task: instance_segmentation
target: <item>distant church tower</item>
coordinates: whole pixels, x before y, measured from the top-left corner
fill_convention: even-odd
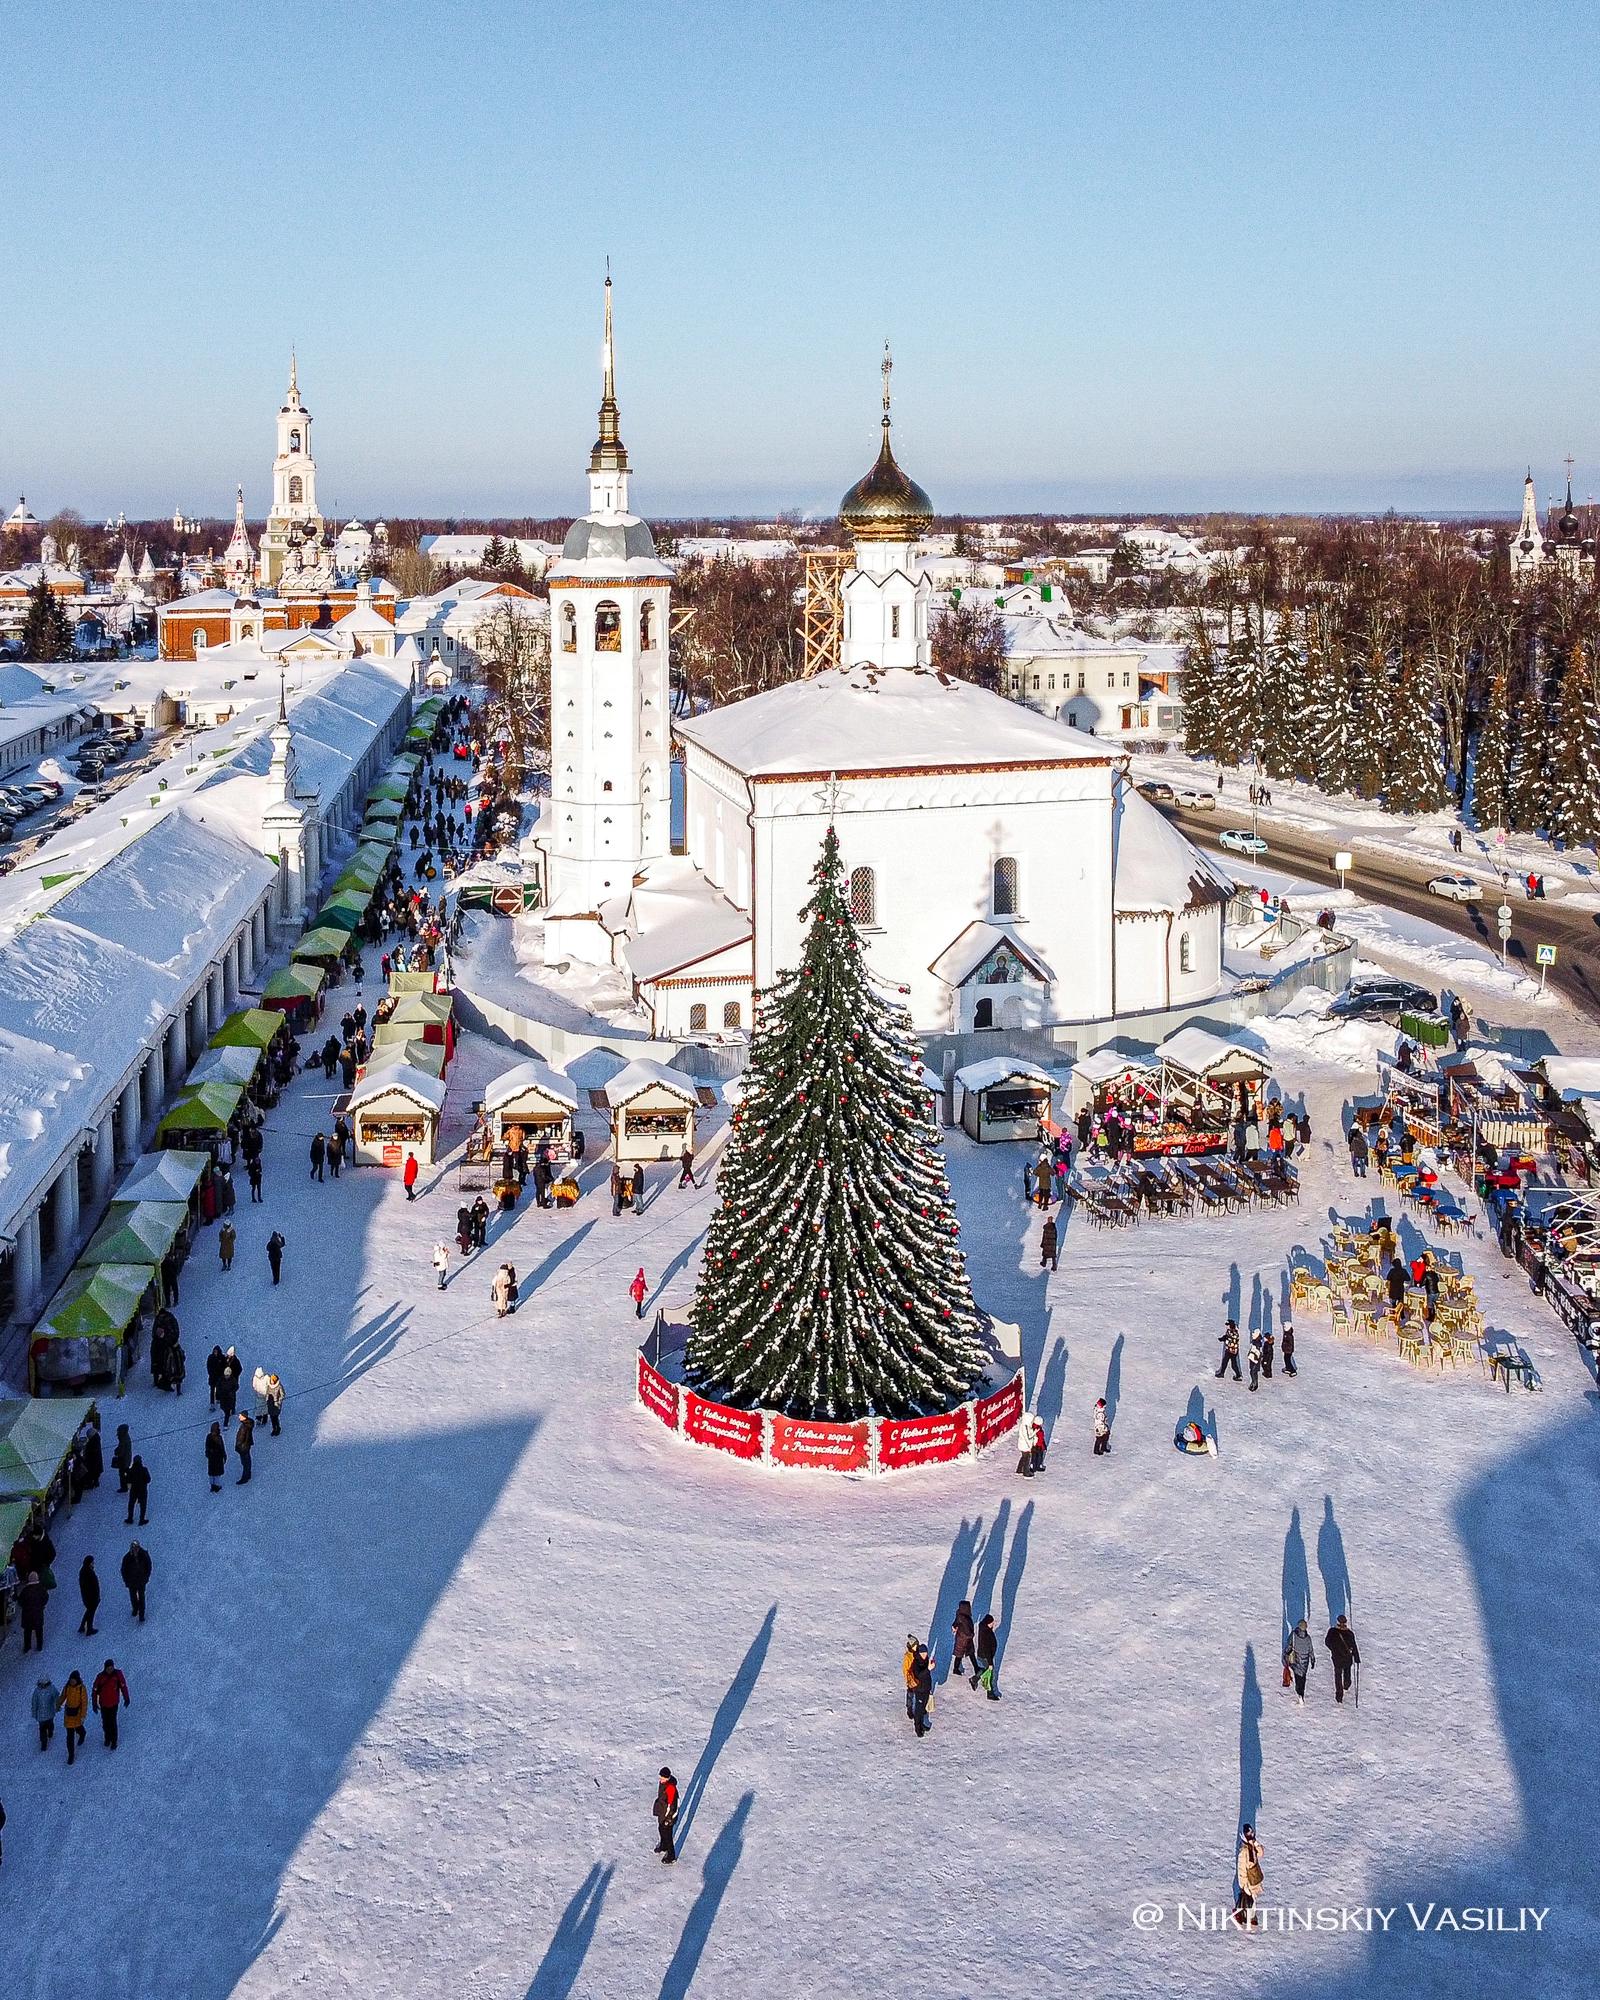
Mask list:
[[[932,586],[913,560],[913,546],[930,528],[934,514],[927,494],[896,464],[891,445],[890,386],[892,363],[886,343],[882,371],[884,380],[881,448],[875,467],[846,494],[839,508],[840,523],[855,543],[855,566],[841,580],[842,620],[840,663],[845,669],[868,663],[884,667],[927,667],[932,659],[929,626]]]
[[[311,453],[311,416],[302,403],[298,389],[296,360],[292,353],[287,397],[277,416],[278,453],[273,466],[272,501],[261,545],[259,576],[263,586],[274,587],[284,568],[291,532],[320,543],[324,525],[316,504],[316,465]]]
[[[1536,575],[1545,560],[1544,538],[1539,526],[1537,498],[1530,468],[1525,484],[1521,523],[1509,549],[1511,577],[1515,580]]]
[[[670,853],[668,626],[672,572],[656,551],[649,525],[629,510],[629,461],[620,434],[614,387],[611,280],[605,286],[605,335],[599,433],[589,464],[590,512],[568,531],[560,560],[548,570],[551,628],[551,793],[538,833],[545,858],[546,956],[551,963],[573,956],[595,964],[611,962],[611,940],[598,919],[602,907],[629,896],[636,871]]]
[[[237,595],[247,593],[252,583],[255,557],[246,526],[242,485],[237,489],[236,514],[233,534],[225,554],[223,566],[227,588]]]

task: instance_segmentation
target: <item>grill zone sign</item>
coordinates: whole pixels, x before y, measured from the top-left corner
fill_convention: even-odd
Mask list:
[[[974,1457],[1014,1431],[1024,1412],[1024,1378],[1021,1370],[996,1393],[932,1416],[904,1419],[866,1419],[846,1424],[797,1419],[775,1412],[737,1409],[720,1404],[666,1378],[640,1351],[637,1358],[636,1401],[667,1427],[690,1442],[746,1461],[872,1475]]]

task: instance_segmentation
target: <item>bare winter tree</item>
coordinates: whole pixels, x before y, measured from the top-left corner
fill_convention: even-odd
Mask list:
[[[931,634],[932,663],[937,672],[973,682],[994,692],[1003,692],[1005,666],[1008,653],[1008,637],[1004,620],[991,606],[963,601],[950,606],[934,622]]]
[[[491,736],[503,736],[508,743],[513,782],[527,771],[547,769],[550,689],[550,631],[546,607],[528,599],[506,598],[479,621],[473,631],[472,642],[487,691]]]
[[[742,564],[725,558],[681,561],[674,586],[673,678],[685,702],[708,701],[715,706],[761,692],[800,677],[804,656],[800,621],[805,571],[800,557],[788,556]]]

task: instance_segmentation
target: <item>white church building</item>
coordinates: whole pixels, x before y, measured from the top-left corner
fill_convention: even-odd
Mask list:
[[[878,979],[902,994],[919,1032],[1078,1028],[1203,1002],[1220,993],[1227,878],[1135,791],[1115,747],[977,686],[933,672],[929,632],[934,584],[912,553],[933,519],[930,501],[893,458],[886,360],[880,455],[839,508],[856,560],[842,581],[843,631],[839,667],[733,704],[671,722],[685,759],[686,854],[670,854],[667,632],[672,577],[644,521],[629,511],[627,456],[617,431],[608,288],[602,429],[590,461],[591,508],[551,568],[551,793],[535,833],[545,882],[547,965],[577,959],[627,970],[660,1038],[746,1031],[755,993],[799,960],[812,870],[830,817],[839,833],[854,914]]]

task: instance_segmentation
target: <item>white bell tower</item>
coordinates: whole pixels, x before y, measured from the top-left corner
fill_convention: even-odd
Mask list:
[[[276,421],[278,447],[272,474],[272,502],[262,540],[259,571],[261,583],[269,587],[275,585],[284,567],[291,530],[320,544],[324,525],[315,501],[316,467],[311,451],[311,414],[304,407],[298,388],[296,358],[292,351],[288,391]]]
[[[591,511],[569,529],[561,559],[547,571],[551,622],[551,793],[539,826],[538,843],[544,854],[547,961],[574,956],[595,964],[612,962],[611,936],[600,920],[603,907],[628,899],[638,870],[670,853],[670,729],[667,639],[672,573],[655,548],[649,525],[629,510],[629,462],[620,434],[614,387],[611,280],[606,277],[601,426],[589,465]]]

